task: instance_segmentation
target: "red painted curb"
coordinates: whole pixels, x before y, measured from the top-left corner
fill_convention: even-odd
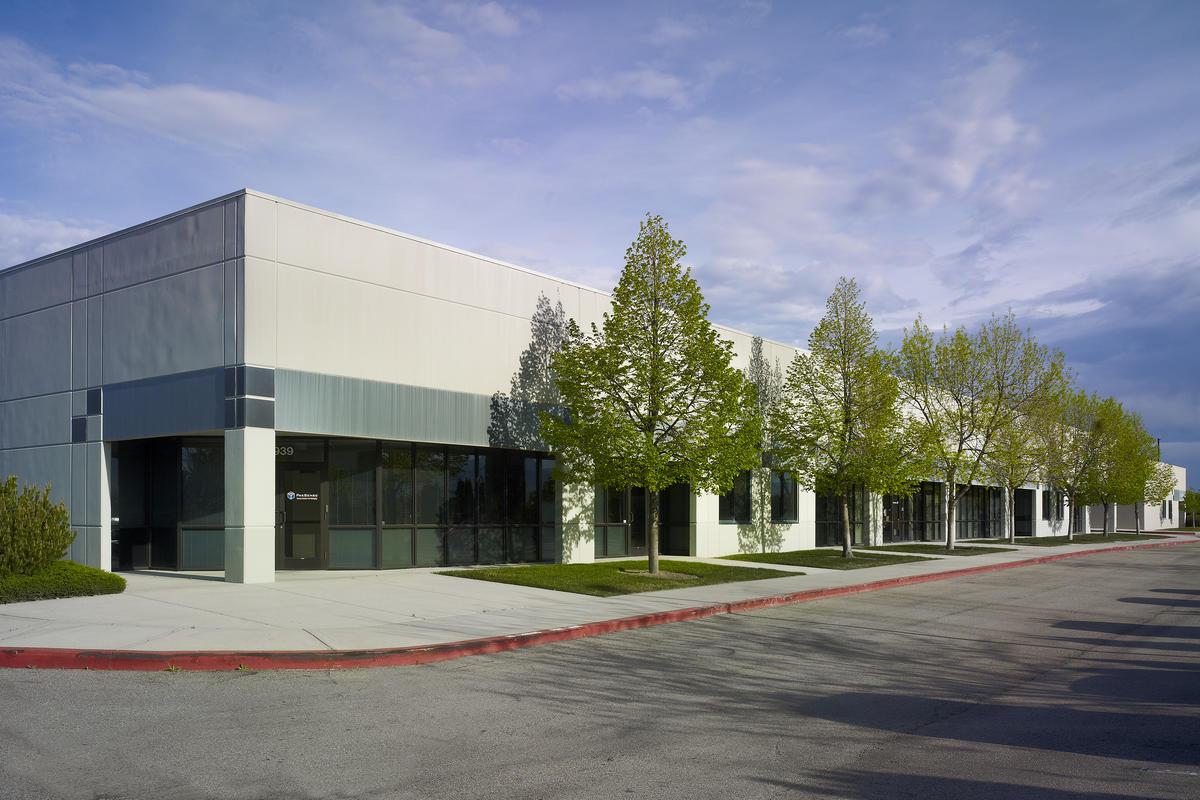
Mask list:
[[[94,650],[61,648],[0,648],[0,668],[32,668],[161,671],[224,671],[238,669],[270,670],[291,669],[319,670],[426,664],[469,656],[501,652],[663,624],[755,610],[846,595],[986,573],[1089,555],[1196,543],[1199,539],[1183,539],[1047,555],[1021,561],[962,568],[943,572],[892,578],[839,587],[806,590],[761,598],[645,614],[590,623],[503,636],[486,637],[434,645],[366,650],[321,651],[166,651]]]

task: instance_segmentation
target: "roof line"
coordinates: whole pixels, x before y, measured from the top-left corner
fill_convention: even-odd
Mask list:
[[[253,196],[334,218],[349,223],[392,235],[524,273],[611,298],[611,293],[588,285],[482,254],[334,212],[321,208],[245,187],[235,191],[112,232],[5,268],[0,268],[0,273],[26,269],[57,259],[69,253],[122,237],[131,233],[240,196]],[[727,332],[753,338],[759,335],[715,322],[713,324]],[[801,347],[765,337],[760,337],[766,342],[798,351]]]

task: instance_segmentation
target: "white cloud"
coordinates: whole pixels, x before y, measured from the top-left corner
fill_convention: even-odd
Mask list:
[[[520,34],[522,27],[521,17],[496,2],[487,2],[482,4],[470,3],[448,3],[443,8],[446,14],[475,32],[501,37],[510,37]]]
[[[678,44],[696,39],[701,35],[702,27],[698,21],[675,18],[660,18],[656,23],[648,38],[651,43],[662,46]]]
[[[1022,61],[1008,52],[972,44],[964,53],[973,67],[944,84],[941,97],[893,136],[892,164],[864,184],[857,201],[861,209],[880,211],[931,206],[947,198],[964,196],[992,171],[1015,165],[1020,170],[1020,158],[1040,140],[1037,129],[1017,119],[1011,108],[1011,95],[1025,68]],[[1012,191],[1021,182],[1011,181],[995,186],[998,201],[1013,204]]]
[[[497,137],[489,140],[489,144],[497,151],[508,155],[517,156],[521,156],[528,152],[530,145],[528,141],[519,137]]]
[[[39,126],[52,122],[89,119],[153,134],[176,141],[232,149],[246,149],[266,143],[296,116],[296,111],[274,101],[241,92],[185,83],[155,85],[148,76],[109,64],[76,63],[62,66],[14,38],[0,39],[0,114]]]
[[[357,21],[363,32],[373,37],[388,39],[401,46],[406,54],[422,59],[442,60],[458,55],[464,48],[464,44],[458,35],[433,27],[418,19],[403,6],[370,2],[363,2],[354,7],[357,11]]]
[[[860,24],[846,29],[842,32],[843,36],[855,44],[867,47],[876,46],[884,43],[890,39],[890,32],[886,29],[874,22],[865,21]]]
[[[110,227],[97,224],[70,220],[62,220],[0,212],[0,269],[98,237],[110,231]]]
[[[443,7],[441,13],[442,21],[455,23],[455,29],[433,25],[405,6],[364,0],[337,7],[338,14],[322,19],[293,19],[291,28],[303,41],[307,52],[336,71],[350,91],[360,91],[364,86],[392,96],[409,94],[416,90],[440,90],[446,87],[476,89],[498,85],[510,76],[509,64],[491,59],[478,47],[467,46],[465,30],[493,36],[515,35],[520,29],[519,19],[501,6],[491,3],[482,5],[458,3]],[[522,13],[522,19],[534,19],[536,14]]]
[[[650,68],[640,68],[616,73],[608,76],[582,79],[560,85],[556,91],[561,99],[585,99],[613,101],[628,98],[633,98],[646,101],[660,101],[675,109],[687,108],[690,103],[689,89],[684,80],[675,75]]]

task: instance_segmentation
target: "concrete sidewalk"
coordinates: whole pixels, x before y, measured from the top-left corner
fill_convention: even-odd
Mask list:
[[[438,575],[431,569],[349,572],[280,572],[274,584],[248,585],[225,583],[219,574],[152,572],[125,573],[129,586],[124,594],[0,605],[0,648],[49,648],[162,652],[236,651],[240,652],[373,650],[433,645],[607,622],[628,617],[748,601],[810,590],[840,589],[885,580],[927,576],[969,568],[1032,561],[1048,556],[1126,548],[1129,542],[1054,547],[1017,547],[1014,551],[965,557],[946,557],[850,571],[826,570],[708,559],[684,559],[807,573],[790,577],[601,598]],[[1198,537],[1185,533],[1156,541],[1196,541]]]

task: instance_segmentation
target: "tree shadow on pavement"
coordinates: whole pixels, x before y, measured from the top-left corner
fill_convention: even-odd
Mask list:
[[[1057,703],[1029,706],[986,702],[974,703],[948,699],[869,692],[853,692],[824,697],[795,707],[796,713],[891,732],[927,737],[1086,755],[1172,764],[1194,764],[1195,754],[1192,744],[1199,723],[1196,717],[1153,712],[1133,713],[1082,709]]]
[[[1024,784],[861,770],[833,770],[814,773],[810,783],[777,780],[756,776],[749,779],[783,789],[790,793],[831,798],[866,798],[884,800],[899,798],[921,798],[925,800],[1028,800],[1142,800],[1144,795],[1117,794],[1038,787]]]

